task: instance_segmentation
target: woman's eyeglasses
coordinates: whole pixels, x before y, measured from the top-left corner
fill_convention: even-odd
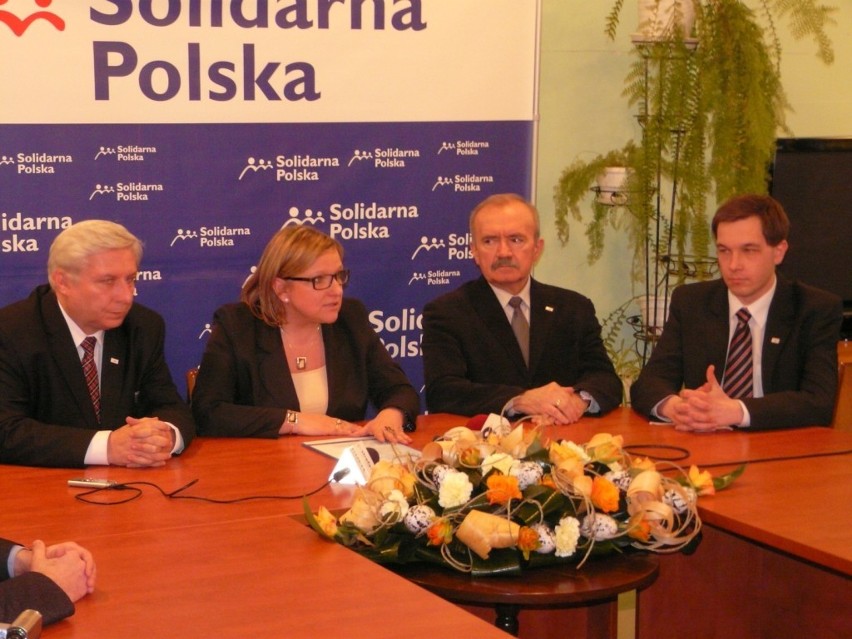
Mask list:
[[[314,290],[324,290],[330,288],[335,279],[343,288],[348,284],[350,277],[350,270],[344,269],[332,274],[319,275],[311,277],[285,277],[281,279],[299,281],[310,282]]]

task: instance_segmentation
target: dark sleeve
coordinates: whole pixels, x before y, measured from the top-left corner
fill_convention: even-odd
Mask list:
[[[150,340],[151,349],[140,377],[138,402],[141,416],[155,416],[162,421],[173,424],[181,433],[186,448],[195,436],[196,427],[191,411],[177,390],[164,356],[165,324],[160,316],[156,315],[150,327],[142,329],[145,333],[144,339]]]
[[[404,425],[409,432],[414,430],[420,406],[418,394],[399,365],[393,360],[379,337],[369,324],[365,317],[365,337],[368,341],[366,352],[367,359],[366,366],[368,381],[368,390],[371,403],[379,410],[386,408],[396,408],[404,412]]]
[[[75,610],[74,604],[57,584],[44,575],[39,573],[30,572],[23,575],[0,582],[0,623],[12,623],[24,610],[32,609],[41,613],[43,617],[43,623],[47,625],[72,615]]]
[[[46,362],[46,355],[41,352],[34,356],[29,354],[28,345],[29,336],[17,335],[18,326],[0,326],[0,463],[21,464],[36,466],[63,467],[83,467],[85,454],[96,430],[85,428],[83,423],[71,426],[54,423],[51,417],[65,407],[70,413],[75,409],[62,403],[67,397],[56,397],[51,387],[43,387],[40,376],[53,375],[53,369]],[[46,405],[47,397],[53,397],[53,406],[48,409]],[[54,375],[56,385],[63,381]]]
[[[649,359],[630,388],[631,405],[637,412],[650,419],[652,410],[663,398],[680,392],[684,383],[683,323],[683,307],[680,289],[675,289],[672,296],[669,315],[661,335]]]
[[[256,370],[256,353],[242,353],[246,348],[238,346],[238,337],[252,332],[250,327],[235,317],[234,305],[228,305],[217,310],[214,315],[211,332],[202,359],[192,398],[192,409],[197,422],[200,435],[222,437],[256,437],[277,438],[285,417],[286,407],[255,406],[254,385],[260,383]],[[295,403],[290,409],[299,408]],[[248,342],[243,340],[243,347]]]
[[[601,328],[596,316],[593,303],[586,299],[580,311],[580,319],[581,333],[579,337],[579,351],[576,355],[578,359],[580,371],[579,376],[571,385],[576,391],[587,391],[599,405],[600,411],[592,416],[602,416],[621,404],[624,392],[622,383],[607,353],[601,337]]]
[[[486,350],[487,335],[476,336],[472,325],[473,317],[465,317],[465,310],[444,299],[431,302],[424,306],[422,348],[427,404],[430,411],[470,415],[486,413],[500,413],[508,401],[526,390],[522,385],[507,384],[494,381],[473,382],[470,367],[468,349]]]
[[[750,412],[750,429],[771,429],[813,425],[828,425],[832,420],[838,384],[837,348],[842,320],[842,303],[840,299],[821,292],[809,297],[808,301],[799,305],[802,311],[794,329],[798,333],[797,338],[790,346],[791,352],[784,352],[777,365],[779,373],[770,379],[763,379],[765,397],[742,400]]]

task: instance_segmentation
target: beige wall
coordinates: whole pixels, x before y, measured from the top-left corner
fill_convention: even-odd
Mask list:
[[[638,138],[638,126],[621,93],[624,77],[630,61],[630,34],[636,27],[635,0],[626,0],[617,37],[613,43],[604,34],[604,19],[612,3],[604,0],[542,0],[540,95],[540,118],[536,202],[541,213],[545,250],[536,272],[537,279],[577,290],[593,299],[601,318],[633,295],[628,273],[629,261],[622,240],[613,233],[607,235],[604,256],[591,268],[586,262],[586,244],[581,223],[574,223],[572,240],[564,248],[557,238],[553,218],[552,192],[563,168],[578,158],[590,158],[602,152],[622,147],[627,138]],[[852,0],[824,0],[841,7],[836,16],[837,26],[831,29],[836,58],[833,66],[825,66],[816,58],[814,45],[809,41],[795,42],[784,22],[780,29],[784,45],[782,78],[788,98],[795,112],[788,114],[788,123],[796,137],[836,136],[852,138]]]

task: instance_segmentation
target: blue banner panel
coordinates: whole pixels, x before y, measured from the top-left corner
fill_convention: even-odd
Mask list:
[[[145,251],[137,286],[137,300],[163,314],[167,324],[167,359],[180,388],[185,371],[200,361],[213,312],[221,304],[238,299],[240,289],[271,235],[283,226],[311,224],[343,243],[346,264],[354,273],[347,294],[365,301],[375,330],[421,392],[423,377],[420,356],[421,314],[424,303],[478,275],[468,248],[468,212],[490,193],[515,192],[530,197],[533,123],[529,121],[239,124],[19,124],[0,126],[0,299],[2,306],[26,296],[35,285],[46,281],[47,250],[56,234],[74,222],[95,217],[121,222],[144,241]]]

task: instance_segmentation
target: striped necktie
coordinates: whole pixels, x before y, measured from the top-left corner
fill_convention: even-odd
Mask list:
[[[736,314],[738,322],[731,340],[726,365],[723,389],[728,396],[735,399],[753,397],[753,372],[752,339],[748,322],[751,316],[747,308],[743,307]]]
[[[84,354],[81,362],[88,390],[98,421],[99,423],[101,418],[100,405],[100,399],[99,382],[97,368],[94,359],[94,351],[97,339],[93,336],[87,336],[81,344]]]

